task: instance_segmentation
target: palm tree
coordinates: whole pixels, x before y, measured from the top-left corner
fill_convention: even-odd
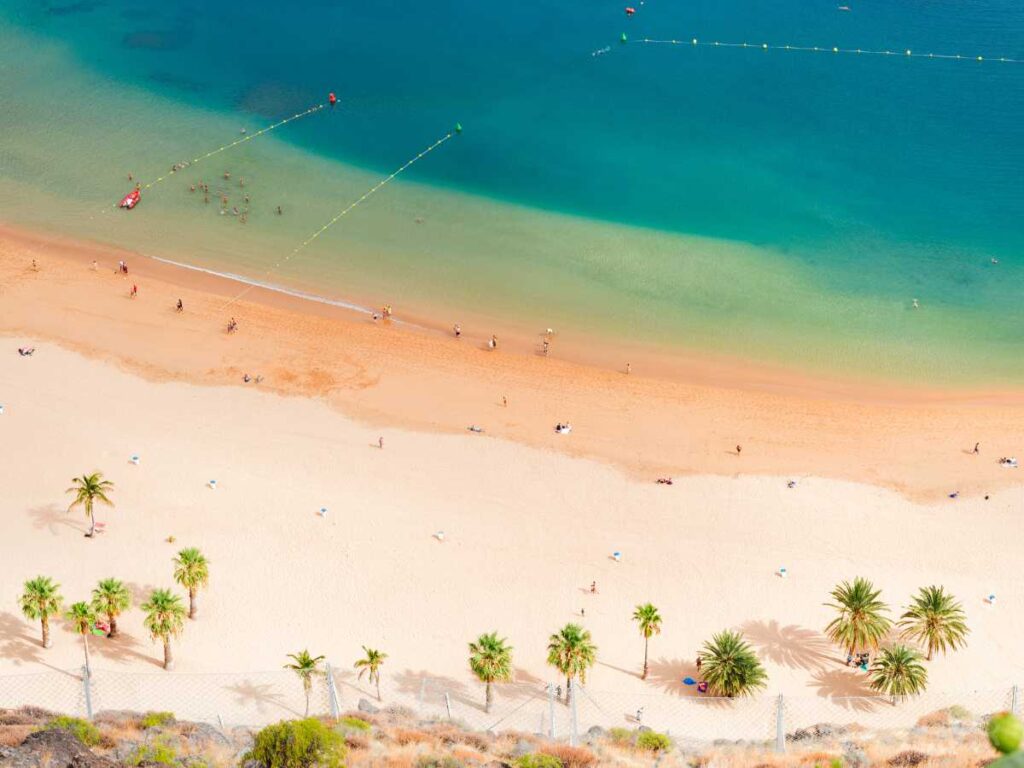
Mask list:
[[[921,655],[915,650],[905,645],[895,645],[883,650],[872,666],[870,687],[891,697],[894,704],[897,698],[903,698],[923,692],[927,684],[927,672],[921,661]]]
[[[174,575],[175,580],[188,591],[189,599],[189,606],[188,617],[194,620],[197,610],[197,593],[200,588],[205,588],[208,584],[209,577],[208,568],[208,562],[203,554],[196,548],[185,548],[180,551],[173,561],[175,566]]]
[[[558,669],[566,678],[566,701],[568,703],[573,679],[578,676],[581,683],[585,683],[587,669],[595,664],[597,648],[592,641],[590,632],[579,625],[570,623],[549,637],[547,662]]]
[[[897,626],[902,629],[902,636],[924,644],[926,649],[926,660],[930,661],[935,651],[947,652],[966,645],[966,636],[969,632],[966,622],[966,616],[959,602],[941,586],[928,586],[920,589],[908,610],[902,616]]]
[[[83,637],[85,656],[85,666],[87,674],[91,672],[89,645],[89,636],[95,625],[97,617],[94,609],[91,604],[83,601],[72,604],[65,614],[65,619],[73,626],[75,631]]]
[[[322,656],[312,657],[305,649],[296,654],[287,654],[294,663],[286,664],[284,668],[294,671],[301,680],[305,694],[305,716],[308,717],[313,675],[317,674],[319,665],[326,657]]]
[[[878,599],[881,590],[875,590],[871,582],[861,577],[856,577],[852,584],[845,582],[835,588],[830,594],[836,602],[824,604],[839,611],[839,616],[827,625],[825,631],[830,640],[842,646],[851,656],[860,649],[877,649],[880,642],[892,627],[892,621],[882,614],[888,611],[888,606]]]
[[[469,663],[471,670],[479,680],[485,683],[485,712],[490,714],[492,703],[492,682],[508,682],[512,676],[512,647],[506,644],[506,639],[498,637],[496,632],[480,635],[476,641],[469,643]]]
[[[151,639],[155,641],[162,641],[164,654],[164,670],[171,670],[174,666],[171,639],[180,636],[184,628],[184,620],[186,612],[179,596],[175,595],[168,589],[155,589],[151,594],[149,600],[140,607],[147,613],[144,623],[145,628],[150,632]]]
[[[644,661],[641,679],[646,679],[648,672],[648,644],[650,636],[660,633],[662,619],[656,607],[650,603],[637,605],[632,616],[633,620],[637,622],[640,633],[644,640]]]
[[[710,641],[705,642],[701,654],[702,662],[702,673],[710,691],[714,694],[729,697],[751,695],[766,685],[767,675],[756,654],[740,632],[725,630],[714,635]]]
[[[113,503],[105,494],[114,487],[112,482],[102,478],[102,473],[96,472],[72,480],[73,485],[66,492],[76,495],[68,510],[81,505],[90,519],[90,528],[86,536],[94,537],[96,527],[94,511],[95,502],[99,502],[112,507]]]
[[[92,593],[92,607],[99,614],[106,616],[109,624],[108,638],[113,638],[117,636],[117,617],[129,608],[131,600],[129,591],[121,581],[113,578],[108,578],[100,581]]]
[[[354,667],[360,670],[358,677],[361,680],[364,673],[368,673],[368,681],[376,684],[377,698],[381,702],[380,685],[380,668],[388,654],[362,646],[366,656],[354,663]]]
[[[63,599],[59,593],[59,584],[54,583],[49,577],[38,576],[24,583],[20,604],[23,615],[30,620],[39,620],[41,624],[43,648],[48,648],[52,646],[49,629],[49,616],[59,613]]]

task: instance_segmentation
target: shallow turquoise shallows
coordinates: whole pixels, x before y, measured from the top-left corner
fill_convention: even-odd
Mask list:
[[[623,3],[600,0],[502,3],[469,0],[278,3],[130,3],[123,0],[0,1],[0,220],[95,238],[165,258],[337,299],[426,311],[443,318],[485,317],[522,327],[738,355],[813,370],[955,386],[1024,384],[1024,62],[1024,6],[1014,0],[947,1],[647,0],[628,18]],[[332,90],[340,103],[187,167],[148,189],[131,213],[110,208],[136,181],[153,182],[172,168],[325,100]],[[447,133],[464,128],[297,253],[295,248],[379,180]],[[209,183],[210,202],[189,187]],[[644,38],[681,41],[680,45],[644,43]],[[962,55],[961,60],[906,54]],[[859,48],[893,55],[848,53]]]

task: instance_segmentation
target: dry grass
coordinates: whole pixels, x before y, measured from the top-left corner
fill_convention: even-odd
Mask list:
[[[575,747],[559,744],[547,744],[540,748],[540,752],[550,755],[560,760],[564,768],[591,768],[598,763],[597,756],[589,749],[581,747]]]
[[[412,729],[400,728],[396,728],[389,731],[388,734],[393,742],[401,746],[413,744],[434,744],[436,741],[436,736],[428,732]]]
[[[0,725],[0,746],[6,746],[10,747],[19,746],[29,734],[36,730],[36,726],[32,725],[15,724],[9,725]]]

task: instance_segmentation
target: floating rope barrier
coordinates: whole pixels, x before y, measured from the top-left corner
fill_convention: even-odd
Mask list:
[[[693,47],[740,48],[765,51],[781,51],[879,56],[959,61],[990,62],[1017,64],[1024,63],[1024,59],[975,55],[929,53],[916,52],[909,48],[898,50],[866,49],[856,48],[784,45],[774,45],[766,43],[743,43],[701,40],[695,37],[688,40],[640,38],[632,42],[623,32],[619,42],[655,45],[669,45]]]
[[[397,169],[379,181],[338,213],[299,245],[290,253],[275,264],[265,273],[264,279],[282,266],[308,246],[340,220],[417,162],[447,142],[457,134],[462,132],[462,125],[457,123],[455,129],[436,141],[407,161]],[[224,305],[225,308],[237,302],[257,285],[249,285]]]
[[[145,184],[140,185],[140,189],[149,189],[170,177],[178,170],[182,170],[220,153],[265,134],[296,120],[303,118],[324,109],[326,105],[319,104],[264,128],[252,134],[248,134],[216,149],[194,158],[179,169],[176,164],[174,169],[154,180]]]
[[[171,170],[163,175],[147,183],[138,183],[135,188],[141,191],[149,189],[169,178],[177,172],[234,147],[241,144],[273,131],[287,124],[325,109],[326,104],[318,104],[304,111],[283,119],[271,125],[265,127],[251,134],[247,134],[233,141],[188,161],[174,164]],[[110,206],[103,209],[102,213],[120,207],[121,202],[115,202]]]

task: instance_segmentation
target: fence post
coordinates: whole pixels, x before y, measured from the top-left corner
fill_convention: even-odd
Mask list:
[[[425,689],[427,681],[426,677],[421,678],[421,683],[419,692],[418,697],[418,709],[421,715],[422,713],[423,705],[425,694]]]
[[[1015,715],[1018,715],[1019,699],[1019,692],[1018,687],[1016,684],[1011,687],[1011,693],[1010,712]]]
[[[570,746],[577,746],[578,735],[577,730],[578,726],[577,715],[577,702],[576,685],[569,686],[569,693],[571,714],[570,733]]]
[[[775,752],[780,754],[785,752],[784,710],[784,699],[782,694],[779,694],[777,701],[776,722],[776,737]]]
[[[449,692],[445,692],[444,696],[447,714],[449,721],[452,721],[451,702]]]
[[[554,685],[549,683],[547,689],[549,708],[549,737],[552,741],[556,738],[555,723],[555,713],[554,690]]]
[[[325,661],[325,675],[329,701],[330,713],[333,718],[337,720],[340,714],[340,708],[336,689],[333,677],[333,673],[330,663]]]
[[[84,700],[87,720],[92,720],[93,716],[93,712],[91,694],[91,673],[88,667],[82,667],[82,678],[84,694]]]

